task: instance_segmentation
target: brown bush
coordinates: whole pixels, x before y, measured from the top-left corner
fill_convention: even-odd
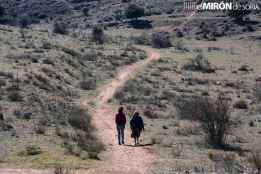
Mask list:
[[[170,38],[170,34],[167,32],[157,32],[159,33],[154,33],[152,36],[152,46],[155,48],[167,48],[172,47],[172,44]]]
[[[77,129],[76,133],[77,135],[76,140],[78,144],[79,147],[83,150],[84,150],[88,152],[97,152],[97,153],[103,150],[103,146],[95,137],[93,133],[94,133],[95,129],[92,125],[91,122],[91,118],[87,111],[86,110],[76,106],[72,108],[72,109],[69,116],[69,120],[68,120],[71,126]]]
[[[225,100],[221,95],[216,99],[215,99],[208,97],[193,97],[188,100],[187,99],[185,102],[181,102],[185,100],[179,100],[176,101],[176,105],[180,115],[186,118],[197,120],[200,122],[203,130],[206,134],[208,143],[214,146],[219,147],[223,147],[226,143],[226,135],[230,129],[231,125],[231,122],[229,110],[230,106],[227,100]]]
[[[222,96],[220,96],[216,99],[205,98],[198,100],[200,101],[196,101],[198,105],[196,109],[196,119],[198,119],[201,123],[203,129],[207,135],[208,142],[213,145],[216,146],[222,146],[226,144],[226,135],[230,129],[231,126],[231,122],[229,110],[229,105],[228,101],[222,98]]]
[[[71,126],[77,129],[83,130],[84,131],[91,132],[91,131],[93,128],[91,124],[91,118],[89,114],[86,112],[88,111],[79,107],[76,106],[72,108],[69,115],[68,121]]]

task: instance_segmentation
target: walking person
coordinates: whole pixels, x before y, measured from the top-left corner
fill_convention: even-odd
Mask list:
[[[120,107],[117,114],[116,113],[115,120],[117,130],[118,138],[118,144],[121,145],[125,143],[124,140],[124,133],[126,122],[126,117],[124,112],[124,108],[122,107]]]
[[[138,145],[139,143],[139,138],[142,130],[143,132],[144,130],[144,123],[142,118],[139,114],[139,112],[135,112],[130,122],[130,126],[132,131],[131,136],[133,139],[134,137],[134,141],[135,145]]]

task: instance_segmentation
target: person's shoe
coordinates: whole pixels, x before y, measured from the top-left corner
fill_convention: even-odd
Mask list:
[[[120,145],[121,145],[121,143],[117,143]]]

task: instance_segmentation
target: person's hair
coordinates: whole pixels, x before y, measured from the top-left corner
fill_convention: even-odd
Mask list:
[[[120,107],[118,110],[119,113],[122,113],[124,109],[123,107]]]
[[[139,112],[135,112],[134,115],[135,116],[139,116]]]

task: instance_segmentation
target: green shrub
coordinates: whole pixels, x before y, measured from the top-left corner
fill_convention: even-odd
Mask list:
[[[9,100],[13,102],[19,102],[23,101],[23,97],[20,93],[19,91],[11,91],[8,96]]]
[[[145,14],[145,12],[144,8],[141,7],[134,4],[132,4],[126,9],[125,14],[127,18],[131,19],[135,18],[136,20],[140,17],[144,16]]]
[[[26,154],[29,155],[37,155],[42,153],[42,151],[40,147],[35,145],[30,145],[32,146],[27,146],[26,149]]]

